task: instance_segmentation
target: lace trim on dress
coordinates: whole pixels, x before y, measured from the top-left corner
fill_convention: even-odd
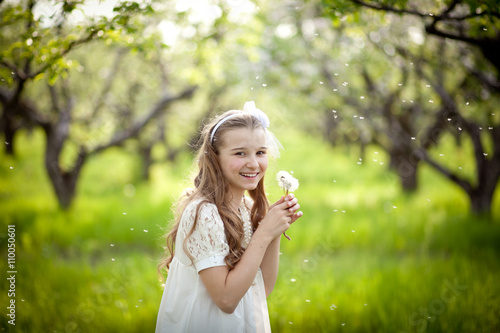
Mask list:
[[[229,252],[229,246],[226,239],[224,225],[222,220],[215,205],[210,203],[201,203],[203,200],[195,200],[187,206],[181,220],[181,228],[185,239],[192,228],[196,214],[197,207],[201,204],[198,215],[198,219],[194,231],[189,237],[186,242],[186,251],[192,256],[193,262],[198,270],[198,263],[203,261],[203,267],[207,262],[212,262],[214,267],[222,265],[220,257],[226,257]],[[245,248],[249,245],[253,233],[249,209],[246,202],[252,203],[251,199],[245,197],[240,206],[240,217],[243,222],[244,237],[242,243],[242,247]],[[208,257],[211,261],[205,261]]]
[[[194,263],[210,257],[219,256],[225,257],[229,252],[229,247],[226,240],[223,223],[215,205],[208,203],[202,203],[199,210],[197,223],[193,232],[186,241],[186,249],[193,259]],[[181,226],[185,238],[193,226],[197,208],[202,200],[197,200],[189,204],[181,220]]]

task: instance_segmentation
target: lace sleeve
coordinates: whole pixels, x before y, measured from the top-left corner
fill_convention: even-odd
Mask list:
[[[192,234],[186,241],[186,249],[193,258],[193,262],[198,273],[204,269],[216,266],[222,266],[226,265],[224,260],[229,252],[229,247],[225,236],[223,223],[215,205],[211,204],[203,203],[199,210],[196,226]],[[197,205],[192,210],[189,220],[193,223],[196,213],[196,209]]]

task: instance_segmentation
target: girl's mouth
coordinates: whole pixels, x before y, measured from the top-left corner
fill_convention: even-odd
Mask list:
[[[240,173],[240,175],[246,178],[255,178],[257,177],[259,173]]]

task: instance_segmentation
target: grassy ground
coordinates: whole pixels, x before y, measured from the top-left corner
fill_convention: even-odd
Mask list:
[[[388,158],[374,147],[369,148],[361,165],[356,150],[333,149],[310,137],[291,132],[279,134],[286,147],[295,147],[284,152],[281,159],[271,164],[267,178],[269,198],[277,200],[281,193],[272,178],[278,170],[292,170],[301,183],[296,195],[300,198],[305,216],[288,231],[293,241],[282,240],[280,274],[275,290],[268,300],[273,332],[500,332],[500,264],[500,195],[496,192],[492,223],[469,216],[467,198],[463,192],[427,167],[420,169],[420,189],[413,195],[401,194],[397,179],[387,170]],[[170,206],[182,188],[191,162],[187,155],[175,165],[157,164],[152,169],[151,180],[147,183],[138,181],[139,166],[137,158],[120,150],[111,150],[90,160],[83,171],[76,200],[70,212],[59,211],[43,168],[43,137],[38,131],[29,136],[23,133],[17,144],[18,158],[0,155],[0,251],[3,262],[7,261],[7,225],[15,225],[16,259],[16,326],[9,325],[4,314],[1,320],[1,330],[11,332],[153,332],[162,291],[156,275],[156,264],[162,252],[161,236],[171,218]],[[5,282],[0,285],[0,299],[4,312],[10,298],[7,294],[8,286]],[[470,165],[464,152],[451,164]],[[2,263],[2,276],[8,271]]]

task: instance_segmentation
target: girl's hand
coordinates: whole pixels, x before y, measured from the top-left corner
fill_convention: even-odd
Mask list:
[[[290,224],[294,223],[297,219],[303,216],[303,212],[301,211],[297,211],[300,209],[300,205],[298,203],[298,199],[296,198],[295,197],[293,193],[289,193],[286,199],[290,202],[289,203],[290,207],[289,210],[292,214],[291,216],[292,220],[290,223]]]
[[[291,223],[295,222],[298,218],[302,216],[302,212],[296,212],[300,207],[297,200],[293,194],[289,194],[286,198],[282,196],[277,202],[270,206],[269,210],[265,217],[261,222],[258,229],[259,230],[269,236],[273,239],[277,238],[289,228]]]

